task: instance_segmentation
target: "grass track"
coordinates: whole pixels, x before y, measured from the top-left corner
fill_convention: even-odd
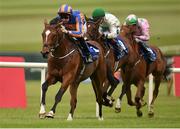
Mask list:
[[[69,91],[67,91],[63,97],[61,104],[58,105],[56,115],[54,119],[45,119],[41,120],[38,118],[39,106],[40,90],[39,86],[40,82],[38,81],[28,81],[26,85],[27,99],[28,105],[26,109],[0,109],[0,128],[10,127],[21,128],[19,127],[28,128],[32,127],[55,128],[62,128],[66,127],[73,128],[94,127],[115,128],[113,127],[124,128],[128,127],[134,128],[134,127],[138,128],[142,127],[147,128],[151,127],[152,128],[156,127],[157,128],[171,128],[180,127],[180,99],[173,96],[166,96],[166,84],[162,84],[160,90],[160,94],[155,104],[155,117],[150,119],[147,115],[147,106],[142,109],[144,114],[142,118],[136,118],[135,108],[131,107],[126,104],[126,99],[124,96],[123,103],[123,111],[119,114],[114,113],[114,108],[108,108],[104,107],[103,109],[104,121],[98,121],[95,115],[95,99],[92,87],[86,84],[81,84],[79,88],[78,95],[78,102],[77,107],[75,113],[74,120],[71,122],[66,121],[67,116],[70,108],[69,105]],[[54,86],[50,87],[47,93],[47,103],[46,108],[48,112],[54,101],[54,97],[59,87],[59,83]],[[120,84],[114,95],[116,99],[121,88]],[[147,101],[147,94],[145,98]],[[135,91],[135,88],[132,89]]]

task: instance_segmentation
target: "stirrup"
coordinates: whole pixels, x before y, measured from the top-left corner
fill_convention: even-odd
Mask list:
[[[93,61],[91,54],[90,56],[89,54],[86,58],[86,60],[88,63],[92,63]]]

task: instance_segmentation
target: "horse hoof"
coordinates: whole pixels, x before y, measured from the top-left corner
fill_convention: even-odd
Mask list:
[[[147,102],[143,101],[141,101],[141,106],[143,107],[147,105]]]
[[[51,111],[44,116],[47,118],[54,118],[55,113],[54,115],[53,111]]]
[[[67,120],[68,121],[72,121],[73,119],[72,114],[69,114]]]
[[[100,121],[103,121],[104,120],[103,117],[98,117],[99,122]]]
[[[115,100],[111,95],[111,101],[114,102]]]
[[[135,103],[131,101],[132,102],[128,102],[129,105],[131,106],[135,106],[136,104]]]
[[[121,112],[121,108],[119,108],[115,107],[115,113],[120,113]]]
[[[110,102],[104,101],[102,104],[105,106],[109,107],[113,107],[113,105],[112,101]]]
[[[143,113],[139,110],[137,112],[137,116],[140,117],[142,117]]]
[[[40,119],[44,119],[46,115],[46,113],[39,113],[39,117]]]
[[[149,118],[155,117],[154,116],[154,112],[150,111],[148,114]]]
[[[145,103],[142,103],[142,107],[143,107],[147,105],[147,102],[143,102]]]

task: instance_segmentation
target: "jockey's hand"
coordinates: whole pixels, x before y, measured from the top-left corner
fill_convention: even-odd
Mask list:
[[[102,34],[102,38],[105,39],[107,39],[108,34],[107,36],[107,34]]]
[[[67,29],[63,26],[61,26],[61,31],[64,33],[68,34],[68,30],[65,30]]]
[[[137,38],[135,38],[135,40],[137,43],[141,42],[141,40]]]

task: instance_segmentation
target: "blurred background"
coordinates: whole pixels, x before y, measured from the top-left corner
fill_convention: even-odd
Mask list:
[[[149,44],[155,45],[159,47],[167,57],[178,55],[180,55],[180,0],[0,0],[0,56],[23,56],[26,62],[46,62],[46,60],[42,58],[40,53],[42,46],[42,40],[41,36],[44,26],[44,18],[49,21],[57,15],[57,12],[60,5],[65,3],[71,5],[73,9],[82,11],[87,17],[90,17],[93,10],[98,7],[104,8],[104,10],[117,16],[122,24],[127,16],[132,13],[136,14],[138,17],[142,17],[149,20],[151,37]],[[136,117],[134,108],[127,106],[126,97],[123,103],[124,107],[121,115],[113,115],[114,111],[108,108],[104,108],[106,121],[100,123],[95,117],[95,99],[93,99],[94,95],[92,88],[89,84],[80,84],[82,85],[78,92],[79,100],[76,116],[76,120],[70,123],[65,120],[69,109],[69,93],[64,96],[63,101],[57,113],[57,117],[52,121],[45,120],[43,121],[38,119],[40,91],[40,70],[31,68],[26,70],[26,86],[28,104],[27,109],[22,110],[10,109],[0,109],[1,114],[0,117],[0,127],[46,127],[44,128],[53,127],[112,127],[137,127],[135,128],[144,127],[180,127],[179,123],[180,113],[179,111],[180,103],[179,99],[174,96],[167,96],[167,84],[163,83],[160,90],[160,96],[157,101],[156,111],[157,115],[152,119],[147,118],[147,112],[141,120]],[[51,104],[54,102],[54,96],[59,88],[59,83],[48,92],[47,97],[47,109],[50,109]],[[114,96],[117,98],[121,90],[121,86],[119,86]],[[143,112],[147,111],[147,108],[143,108]],[[148,98],[146,93],[145,101]],[[137,89],[133,87],[135,91]]]
[[[0,52],[28,52],[37,53],[41,50],[41,46],[42,42],[41,35],[43,28],[43,23],[44,19],[50,20],[56,16],[58,8],[62,4],[66,3],[72,6],[73,9],[78,9],[89,17],[90,17],[92,12],[95,8],[100,7],[105,9],[105,11],[110,12],[118,17],[121,23],[123,23],[127,15],[133,13],[140,17],[148,18],[150,25],[151,39],[150,44],[159,46],[163,50],[165,54],[180,54],[180,46],[179,42],[180,38],[180,0],[85,0],[24,0],[0,0]]]
[[[41,34],[44,26],[43,25],[44,19],[50,20],[57,15],[57,11],[60,5],[66,3],[72,6],[73,9],[82,11],[86,16],[91,17],[91,13],[95,8],[100,7],[105,9],[105,11],[109,12],[117,16],[122,24],[127,16],[132,13],[136,14],[139,17],[143,17],[149,20],[151,37],[149,44],[155,45],[159,47],[163,51],[166,56],[179,55],[180,53],[180,46],[179,42],[180,38],[180,0],[85,0],[22,0],[0,0],[0,56],[23,56],[27,62],[45,62],[46,60],[42,59],[40,53],[42,45],[42,41]],[[40,73],[33,69],[29,69],[31,70],[26,70],[26,79],[38,79]],[[32,75],[30,74],[35,73]]]

